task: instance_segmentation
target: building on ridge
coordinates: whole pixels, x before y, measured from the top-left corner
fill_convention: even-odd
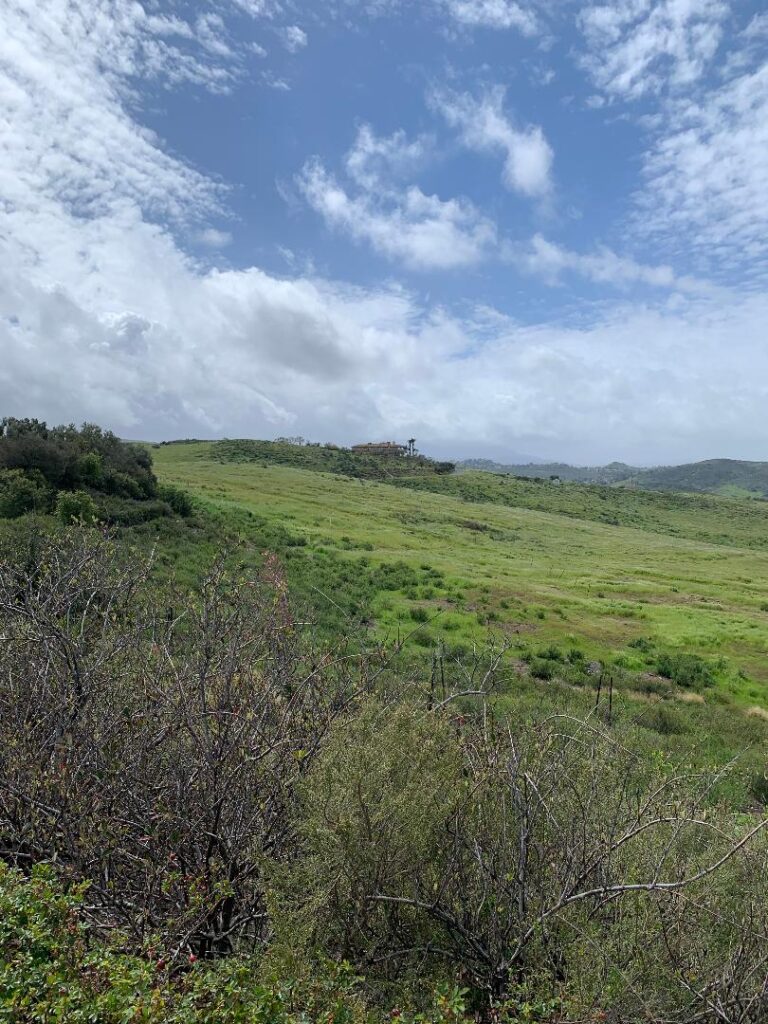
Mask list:
[[[356,454],[365,455],[397,457],[402,457],[411,453],[409,446],[399,444],[393,441],[382,441],[384,442],[365,443],[353,445],[351,451]]]

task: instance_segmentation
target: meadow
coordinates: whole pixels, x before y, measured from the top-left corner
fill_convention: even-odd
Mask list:
[[[658,494],[570,484],[539,484],[478,473],[400,480],[401,486],[272,463],[266,454],[261,461],[224,461],[214,443],[202,442],[161,446],[152,451],[159,480],[180,486],[247,535],[249,519],[290,532],[306,560],[319,564],[332,557],[348,566],[350,580],[375,573],[377,584],[370,601],[369,620],[378,636],[392,638],[416,629],[415,643],[428,651],[438,645],[458,653],[491,637],[507,642],[523,657],[567,657],[570,652],[634,674],[649,691],[664,689],[658,666],[666,656],[687,653],[704,661],[708,685],[701,688],[704,698],[754,709],[768,708],[768,508],[759,503],[698,495]],[[318,596],[332,603],[344,599],[336,592]]]

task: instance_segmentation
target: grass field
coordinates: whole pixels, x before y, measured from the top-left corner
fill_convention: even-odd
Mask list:
[[[768,708],[768,516],[759,505],[725,499],[613,491],[610,505],[600,494],[604,487],[521,485],[515,493],[507,481],[485,480],[486,474],[469,474],[403,487],[282,466],[218,461],[212,443],[166,445],[153,451],[159,479],[181,485],[210,506],[241,517],[251,514],[298,537],[308,558],[319,561],[331,553],[349,562],[351,574],[389,566],[393,582],[384,583],[372,601],[373,623],[378,634],[393,636],[419,627],[416,642],[427,649],[439,642],[457,651],[492,634],[505,637],[524,654],[557,645],[632,671],[653,675],[660,653],[686,651],[704,657],[717,683],[709,697]],[[481,486],[502,488],[507,497],[481,492],[481,501],[467,501]]]

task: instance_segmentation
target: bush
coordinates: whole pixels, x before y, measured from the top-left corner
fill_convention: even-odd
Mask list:
[[[553,679],[556,673],[556,668],[551,660],[539,657],[531,659],[530,668],[531,677],[547,681]]]
[[[678,711],[662,704],[658,704],[653,706],[643,714],[639,720],[641,725],[662,735],[679,735],[688,732],[688,726]]]
[[[67,492],[62,490],[57,497],[55,512],[62,523],[69,524],[73,522],[92,523],[97,520],[97,508],[93,499],[87,492],[81,491]]]
[[[42,476],[36,472],[27,474],[16,468],[15,470],[0,470],[0,518],[13,519],[31,512],[46,512],[50,506],[50,493]]]
[[[716,682],[712,668],[698,655],[685,653],[661,654],[657,661],[657,669],[658,673],[681,687],[697,690],[711,686]]]
[[[426,608],[421,606],[417,606],[410,609],[410,617],[414,622],[425,623],[429,620],[429,614]]]
[[[158,497],[163,501],[167,503],[175,513],[183,517],[189,517],[193,512],[194,508],[192,500],[189,494],[182,489],[171,485],[161,485],[158,489]],[[305,539],[301,537],[301,543],[306,543]]]
[[[267,1021],[271,1024],[303,1024],[307,1021],[332,1021],[347,1024],[366,1024],[369,1019],[358,991],[360,981],[347,963],[316,962],[303,977],[273,979],[259,977],[257,959],[242,956],[219,962],[196,962],[186,953],[172,961],[172,954],[159,948],[148,949],[143,956],[126,954],[117,935],[113,944],[93,939],[82,914],[82,887],[65,892],[49,868],[34,868],[29,879],[0,863],[0,1020],[23,1024],[60,1021],[64,1024],[124,1024],[129,1021],[156,1024],[236,1024]],[[448,1022],[447,1016],[434,1018]]]

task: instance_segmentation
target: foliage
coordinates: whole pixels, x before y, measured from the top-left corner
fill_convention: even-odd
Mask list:
[[[18,469],[28,473],[36,470],[51,488],[58,490],[75,490],[83,488],[136,498],[150,498],[156,494],[156,481],[152,472],[150,455],[144,447],[123,442],[113,434],[93,424],[84,423],[78,430],[74,425],[51,427],[39,420],[6,418],[0,421],[0,469]]]
[[[536,725],[494,722],[493,716],[449,718],[418,706],[369,704],[357,721],[339,727],[306,782],[306,835],[311,857],[298,863],[287,887],[291,931],[306,935],[309,948],[320,941],[365,967],[368,979],[386,993],[423,975],[463,971],[474,1009],[501,1007],[513,1020],[524,1019],[524,1005],[570,1006],[576,1020],[589,1008],[610,1010],[616,1020],[691,1021],[713,1005],[749,1007],[749,1015],[719,1019],[759,1021],[768,1009],[760,922],[765,921],[765,843],[743,854],[738,838],[744,823],[726,812],[702,814],[699,806],[710,779],[693,780],[687,771],[641,759],[615,737],[587,723],[559,716]],[[728,907],[728,917],[713,934],[719,906]],[[683,986],[694,962],[698,964],[695,986]],[[754,820],[745,825],[753,834],[763,826]],[[751,879],[739,905],[738,887]]]
[[[659,674],[671,680],[679,686],[689,689],[698,690],[711,686],[715,683],[715,676],[710,666],[699,656],[689,653],[664,653],[658,658],[657,667]]]
[[[401,664],[397,648],[370,644],[364,636],[323,641],[293,612],[283,566],[269,553],[250,568],[220,558],[191,592],[155,578],[151,561],[99,531],[47,522],[9,530],[0,560],[0,860],[25,872],[0,871],[0,1020],[189,1022],[322,1020],[359,1024],[395,1017],[414,1024],[467,1020],[547,1024],[606,1019],[674,1024],[762,1021],[766,1014],[767,849],[755,803],[729,805],[725,778],[665,749],[683,733],[649,734],[646,721],[604,715],[601,700],[587,718],[508,704],[509,648],[502,643],[451,665],[442,646]],[[537,645],[533,658],[552,666],[552,701],[564,707],[570,693],[560,676],[587,672],[579,646]],[[438,587],[443,577],[429,562],[377,567],[360,564],[383,587]],[[309,554],[274,527],[288,564],[305,567]],[[194,538],[201,525],[194,518],[159,520],[178,538]]]
[[[252,462],[283,465],[363,479],[387,480],[402,477],[412,477],[451,474],[455,468],[454,463],[433,461],[422,456],[377,456],[358,453],[339,447],[299,444],[303,439],[279,439],[275,442],[248,440],[228,440],[216,442],[212,448],[212,457],[227,463]]]
[[[100,923],[121,926],[139,942],[158,934],[175,949],[174,957],[220,955],[244,944],[257,947],[270,932],[265,903],[264,858],[277,861],[294,856],[293,790],[315,757],[334,718],[346,712],[366,682],[361,660],[302,648],[278,563],[268,560],[259,578],[232,579],[220,564],[213,567],[198,595],[152,589],[148,564],[98,533],[75,527],[49,537],[32,537],[29,548],[0,557],[0,629],[4,652],[0,682],[0,858],[21,865],[58,857],[68,872],[90,881],[89,900]]]
[[[1,469],[0,474],[0,519],[13,519],[29,513],[42,513],[49,510],[52,496],[41,473],[35,470],[27,473],[20,469]]]
[[[86,887],[78,886],[66,893],[57,883],[51,869],[35,868],[30,879],[0,864],[0,1021],[29,1024],[45,1021],[65,1021],[69,1024],[123,1024],[127,1021],[155,1024],[238,1024],[264,1021],[273,1024],[304,1024],[309,1020],[323,1020],[331,1024],[363,1024],[370,1019],[358,991],[358,980],[345,964],[314,964],[313,980],[259,979],[253,961],[243,956],[213,963],[188,960],[182,968],[170,974],[162,952],[148,948],[142,956],[125,953],[119,935],[104,943],[93,935],[81,911]]]
[[[55,509],[56,516],[65,524],[75,521],[80,521],[84,523],[93,523],[97,517],[97,507],[92,497],[85,491],[77,490],[72,492],[60,491],[57,498]]]

